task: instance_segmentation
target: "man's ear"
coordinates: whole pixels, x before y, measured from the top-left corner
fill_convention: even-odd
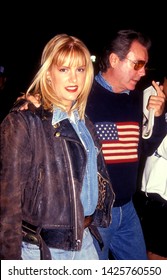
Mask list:
[[[110,64],[112,68],[116,68],[115,67],[120,60],[119,59],[118,55],[114,53],[111,53],[109,57]]]

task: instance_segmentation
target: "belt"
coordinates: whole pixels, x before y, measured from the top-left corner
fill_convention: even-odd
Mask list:
[[[84,221],[84,228],[86,228],[90,226],[93,220],[93,215],[89,215],[91,216],[85,216]]]
[[[51,260],[51,254],[49,249],[45,242],[38,231],[37,227],[30,225],[30,224],[23,221],[22,226],[22,231],[23,241],[39,246],[40,250],[40,259],[45,260]]]
[[[23,221],[22,227],[23,241],[39,246],[41,250],[40,250],[42,254],[41,259],[43,259],[47,260],[51,259],[50,251],[49,251],[48,247],[43,239],[40,234],[41,233],[37,231],[37,227],[31,225],[31,224],[24,222]],[[85,216],[84,221],[84,228],[86,228],[90,226],[93,220],[93,215],[89,215],[91,216]]]

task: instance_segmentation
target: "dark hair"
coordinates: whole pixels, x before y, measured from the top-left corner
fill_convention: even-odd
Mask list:
[[[106,69],[110,67],[109,57],[111,53],[113,53],[117,54],[121,61],[122,60],[127,56],[127,55],[130,49],[131,45],[134,41],[137,41],[142,45],[147,48],[148,51],[151,46],[151,41],[149,37],[147,37],[147,35],[141,33],[130,29],[127,30],[121,30],[119,31],[115,34],[113,36],[104,48],[101,56],[99,60],[99,68],[101,72],[105,72],[108,70]]]

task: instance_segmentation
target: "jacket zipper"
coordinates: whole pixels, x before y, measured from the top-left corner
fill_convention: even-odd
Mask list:
[[[65,146],[67,153],[67,155],[69,163],[70,169],[71,178],[72,186],[73,193],[74,207],[74,214],[75,228],[74,226],[75,230],[75,237],[76,247],[78,247],[78,245],[81,241],[77,239],[78,234],[77,227],[77,216],[76,212],[77,214],[76,199],[76,193],[75,189],[74,184],[73,174],[71,161],[68,150],[67,145],[65,140],[64,139]]]

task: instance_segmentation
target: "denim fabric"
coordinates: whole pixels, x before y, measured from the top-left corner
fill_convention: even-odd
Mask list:
[[[52,259],[53,260],[99,260],[98,255],[94,246],[92,237],[90,233],[88,228],[87,228],[84,230],[82,247],[80,251],[67,251],[59,249],[51,248],[49,248],[51,253]],[[39,248],[37,245],[29,244],[31,243],[22,242],[22,259],[25,260],[39,260],[40,258],[40,253]]]
[[[98,200],[98,188],[97,167],[97,155],[98,151],[94,144],[93,140],[83,120],[79,120],[78,116],[74,110],[74,122],[72,122],[72,124],[79,137],[85,148],[87,155],[87,162],[84,179],[83,182],[83,186],[81,194],[81,198],[82,204],[84,207],[84,216],[87,216],[93,214],[96,208]]]
[[[99,73],[95,76],[95,80],[103,87],[111,92],[113,92],[113,89],[111,85],[106,81],[102,75],[101,71],[99,71]],[[124,90],[123,93],[125,93],[129,94],[129,90]]]
[[[112,212],[112,222],[108,228],[98,228],[104,242],[104,246],[102,250],[100,248],[96,239],[94,239],[94,243],[99,255],[99,260],[107,260],[109,255],[109,251],[110,249],[113,256],[115,260],[146,260],[147,258],[145,243],[140,222],[135,209],[132,201],[129,202],[121,207],[113,207]]]

